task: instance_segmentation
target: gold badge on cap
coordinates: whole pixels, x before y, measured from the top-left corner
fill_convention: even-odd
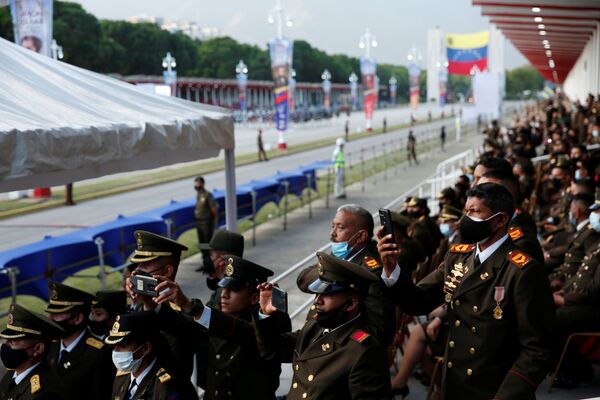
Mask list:
[[[119,332],[120,324],[119,322],[115,321],[112,327],[111,332]]]
[[[325,275],[324,274],[324,268],[323,266],[319,261],[318,266],[318,272],[319,276]]]
[[[57,300],[58,298],[58,294],[55,285],[52,285],[51,290],[51,299],[53,300]]]
[[[225,270],[225,274],[230,277],[233,275],[234,271],[233,262],[233,258],[228,258],[228,263],[226,266]]]
[[[11,313],[8,314],[8,317],[7,321],[9,325],[12,325],[14,321],[12,313],[12,309],[11,308]]]

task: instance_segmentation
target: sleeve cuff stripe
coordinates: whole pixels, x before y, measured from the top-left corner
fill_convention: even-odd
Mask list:
[[[509,373],[516,375],[519,378],[527,382],[528,383],[535,389],[537,388],[538,384],[534,383],[532,380],[525,376],[514,370],[510,370]]]

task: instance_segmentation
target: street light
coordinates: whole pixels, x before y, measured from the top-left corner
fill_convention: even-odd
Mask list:
[[[277,38],[281,39],[283,36],[283,25],[289,28],[293,26],[293,21],[290,16],[286,14],[284,9],[281,3],[281,0],[277,0],[275,7],[269,11],[268,18],[268,23],[271,24],[277,23]]]
[[[378,44],[375,36],[370,32],[369,28],[366,28],[365,33],[360,37],[359,44],[359,48],[364,49],[365,49],[365,54],[366,58],[370,58],[371,48],[373,47],[377,47]]]
[[[246,112],[245,114],[246,106],[246,94],[247,80],[248,68],[243,60],[239,60],[239,61],[235,68],[237,84],[238,84],[240,110],[242,113],[244,123],[246,119]]]
[[[62,46],[59,46],[55,39],[52,39],[51,47],[52,57],[55,60],[63,59],[64,57],[63,50]]]
[[[390,102],[394,105],[396,104],[397,86],[397,80],[393,74],[389,80],[389,87],[390,89],[389,94],[390,98]]]
[[[356,109],[357,103],[358,81],[358,77],[353,71],[349,77],[351,95],[352,105],[352,110]]]
[[[166,71],[163,71],[163,77],[165,85],[169,85],[171,89],[171,95],[173,95],[175,91],[175,86],[177,78],[177,72],[172,70],[176,67],[176,59],[172,56],[170,52],[167,52],[166,56],[162,59],[162,67],[166,69]]]
[[[321,77],[323,81],[322,85],[324,94],[323,105],[325,109],[329,109],[330,107],[330,103],[331,81],[331,73],[327,70],[329,69],[325,69],[322,73]]]
[[[166,69],[170,72],[173,70],[171,69],[176,67],[176,59],[172,56],[170,52],[167,52],[167,53],[164,59],[163,57],[162,63],[162,67]]]

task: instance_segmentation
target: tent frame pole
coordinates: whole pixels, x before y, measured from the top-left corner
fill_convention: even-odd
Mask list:
[[[237,230],[237,213],[236,190],[235,165],[235,158],[234,149],[224,149],[225,175],[225,205],[226,229],[236,233]]]

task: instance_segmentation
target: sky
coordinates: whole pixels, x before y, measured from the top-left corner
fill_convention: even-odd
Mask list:
[[[472,6],[469,0],[281,0],[284,8],[293,21],[293,27],[284,29],[285,36],[308,41],[312,45],[331,54],[343,54],[359,57],[365,52],[358,47],[359,38],[367,27],[377,37],[378,46],[371,54],[381,63],[406,65],[408,51],[415,45],[425,56],[427,30],[438,26],[444,33],[467,33],[489,29],[489,18],[481,16],[480,7]],[[125,19],[131,16],[147,15],[161,17],[167,20],[184,20],[197,22],[200,26],[219,29],[221,35],[229,36],[241,42],[255,44],[265,48],[268,40],[276,34],[276,27],[267,22],[268,12],[274,8],[276,0],[81,0],[71,0],[81,4],[89,12],[102,19]],[[505,52],[505,68],[510,69],[527,64],[527,60],[507,41]]]

